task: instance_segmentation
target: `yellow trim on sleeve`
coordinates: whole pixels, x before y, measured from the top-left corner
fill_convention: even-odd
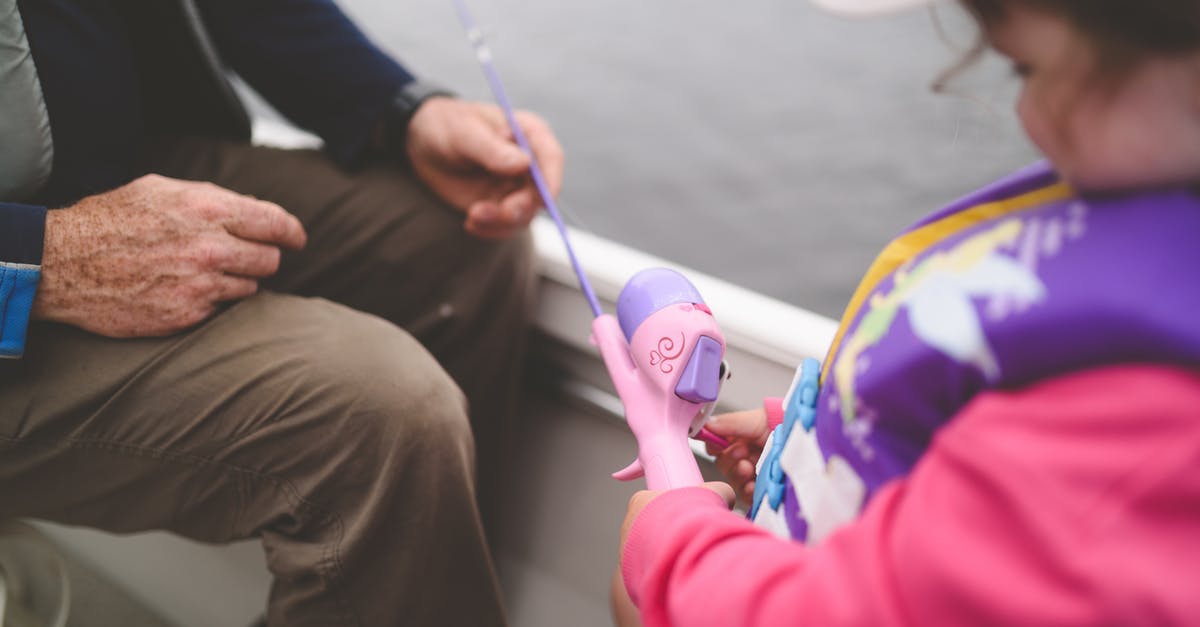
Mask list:
[[[889,243],[871,265],[853,294],[840,321],[839,326],[823,365],[821,379],[823,383],[848,326],[852,323],[867,298],[880,282],[913,257],[953,234],[982,222],[1021,210],[1071,197],[1074,192],[1066,183],[1060,182],[1007,199],[985,203],[954,213],[902,235]]]

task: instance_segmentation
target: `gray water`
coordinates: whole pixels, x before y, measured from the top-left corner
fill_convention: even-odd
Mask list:
[[[739,3],[696,0],[474,0],[470,5],[485,30],[499,68],[516,105],[538,111],[552,123],[567,153],[568,165],[562,201],[573,221],[586,229],[826,315],[838,315],[866,266],[894,233],[927,212],[1036,158],[1011,111],[1017,84],[1004,64],[992,57],[955,79],[953,95],[935,95],[928,86],[975,38],[973,27],[950,6],[937,10],[947,32],[940,38],[930,11],[859,22],[824,15],[802,0],[754,0]],[[345,9],[379,43],[417,73],[450,86],[466,97],[491,99],[448,0],[341,0]]]

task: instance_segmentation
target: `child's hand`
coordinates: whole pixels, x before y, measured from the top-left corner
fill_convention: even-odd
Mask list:
[[[708,452],[716,457],[716,465],[734,488],[739,503],[748,508],[753,497],[755,488],[755,467],[765,444],[768,434],[768,426],[766,413],[762,408],[758,409],[715,415],[707,423],[707,428],[716,434],[724,437],[732,443],[728,448],[721,450],[711,444],[706,445]]]
[[[610,595],[611,607],[616,624],[622,627],[640,627],[641,623],[637,609],[632,602],[627,592],[621,573],[621,568],[619,564],[611,581]],[[644,490],[636,493],[631,497],[627,509],[627,513],[621,528],[620,549],[619,556],[623,556],[626,542],[631,528],[637,517],[648,504],[666,491],[661,490],[655,491]],[[732,507],[734,500],[734,493],[730,486],[721,482],[708,482],[700,486],[712,491],[724,500],[728,507]]]
[[[666,492],[665,490],[642,490],[632,495],[627,508],[627,513],[621,528],[621,547],[623,551],[628,534],[636,518],[647,505],[656,498]],[[730,486],[722,482],[705,482],[701,487],[711,490],[723,499],[728,506],[732,507],[734,500],[734,492]]]

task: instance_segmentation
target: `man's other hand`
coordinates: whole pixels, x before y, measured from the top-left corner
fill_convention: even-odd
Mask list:
[[[208,183],[188,182],[149,174],[115,190],[87,198],[66,209],[48,212],[42,273],[34,308],[34,318],[66,323],[109,337],[161,336],[187,329],[212,315],[220,303],[244,298],[257,292],[257,281],[278,271],[281,247],[302,249],[307,239],[299,220],[277,205],[244,196]]]
[[[477,237],[500,238],[509,236],[527,226],[542,204],[528,171],[529,158],[515,142],[501,110],[493,105],[435,96],[423,103],[417,110],[410,122],[407,135],[407,154],[418,176],[443,200],[467,212],[466,230]],[[552,194],[557,195],[561,185],[564,160],[563,153],[549,126],[535,114],[520,110],[516,116],[539,164]]]

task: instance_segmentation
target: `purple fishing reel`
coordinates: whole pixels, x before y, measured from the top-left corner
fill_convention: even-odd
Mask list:
[[[613,476],[621,480],[629,480],[645,475],[649,489],[665,489],[698,485],[703,481],[687,438],[700,431],[719,394],[726,371],[724,364],[725,340],[711,312],[694,286],[682,274],[662,267],[642,271],[629,280],[618,298],[618,316],[602,315],[593,322],[594,337],[626,411],[626,419],[639,444],[638,459]]]
[[[696,403],[713,403],[717,399],[723,374],[724,342],[719,330],[712,334],[696,333],[694,344],[689,351],[686,343],[687,327],[710,326],[712,314],[694,285],[680,273],[666,268],[651,268],[640,272],[629,280],[620,294],[617,303],[617,317],[626,339],[632,347],[638,330],[646,323],[648,329],[662,329],[664,324],[656,316],[673,305],[688,320],[683,328],[677,328],[659,338],[660,343],[653,352],[651,365],[666,368],[668,375],[675,366],[670,363],[687,354],[682,371],[674,388],[675,394],[685,400]],[[673,334],[681,337],[677,347]],[[675,319],[681,316],[666,314]],[[653,336],[654,331],[644,335]]]

